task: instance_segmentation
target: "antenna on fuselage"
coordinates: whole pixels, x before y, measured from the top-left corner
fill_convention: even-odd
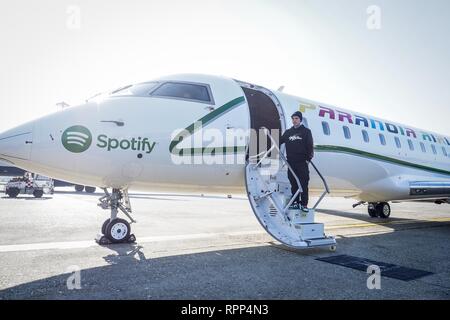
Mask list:
[[[64,101],[57,103],[56,104],[57,108],[59,109],[63,109],[70,106],[69,104]]]
[[[280,86],[277,91],[282,92],[283,92],[283,91],[285,87],[286,86]]]

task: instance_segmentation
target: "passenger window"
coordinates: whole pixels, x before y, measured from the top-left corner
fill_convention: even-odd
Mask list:
[[[384,135],[383,134],[379,134],[380,142],[382,145],[386,145],[386,139]]]
[[[395,141],[397,148],[401,148],[401,143],[399,138],[397,137],[395,137]]]
[[[323,133],[326,135],[330,135],[330,129],[329,124],[325,121],[322,122]]]
[[[351,139],[351,134],[350,130],[347,126],[343,126],[343,130],[345,138],[347,139]]]
[[[207,103],[213,103],[210,93],[209,87],[206,85],[195,84],[189,83],[182,83],[168,82],[163,84],[156,89],[150,94],[153,96],[166,97],[179,99],[186,100],[190,100],[202,102]]]
[[[434,154],[438,154],[437,153],[436,149],[434,145],[431,145],[432,150]]]
[[[408,139],[409,150],[410,149],[412,151],[414,151],[414,146],[412,140]]]
[[[420,144],[422,152],[426,153],[426,148],[424,144],[425,143],[420,142]]]
[[[442,147],[442,149],[444,156],[448,157],[446,156],[448,155],[445,147]]]
[[[369,141],[369,136],[367,131],[366,130],[362,130],[362,135],[365,142],[368,143]]]

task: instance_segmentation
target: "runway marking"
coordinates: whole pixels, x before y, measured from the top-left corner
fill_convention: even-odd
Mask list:
[[[88,240],[84,241],[77,241],[55,242],[8,245],[0,245],[0,253],[12,252],[31,251],[57,249],[63,250],[70,249],[77,249],[93,247],[98,247],[98,244],[93,240]],[[205,239],[230,237],[268,235],[264,230],[253,230],[251,231],[244,231],[224,233],[201,233],[195,234],[173,235],[146,237],[140,237],[137,243],[161,242],[170,241],[190,240],[199,239]],[[395,221],[372,223],[349,224],[343,225],[337,225],[326,227],[325,230],[350,229],[393,225],[412,224],[420,224],[432,222],[450,222],[450,217],[441,217],[437,218],[430,218],[426,220],[417,220]]]
[[[93,240],[88,240],[86,241],[77,241],[55,242],[23,244],[11,245],[0,245],[0,253],[9,252],[31,251],[55,249],[79,249],[100,246]],[[247,236],[265,234],[267,233],[265,231],[257,230],[252,231],[246,231],[226,233],[202,233],[196,234],[174,235],[147,237],[139,238],[137,243],[159,242],[181,240],[206,239],[220,237],[226,237]]]

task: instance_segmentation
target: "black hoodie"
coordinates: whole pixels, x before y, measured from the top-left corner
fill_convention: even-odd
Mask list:
[[[280,140],[280,145],[285,143],[286,147],[287,155],[289,162],[307,161],[311,161],[314,155],[314,151],[312,134],[310,130],[302,125],[301,124],[298,128],[292,127],[284,132]]]

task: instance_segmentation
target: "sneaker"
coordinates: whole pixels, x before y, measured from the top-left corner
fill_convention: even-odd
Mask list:
[[[299,207],[298,203],[294,203],[289,206],[289,210],[298,210],[299,208]]]
[[[304,212],[309,212],[309,209],[305,206],[301,206],[301,211]]]

